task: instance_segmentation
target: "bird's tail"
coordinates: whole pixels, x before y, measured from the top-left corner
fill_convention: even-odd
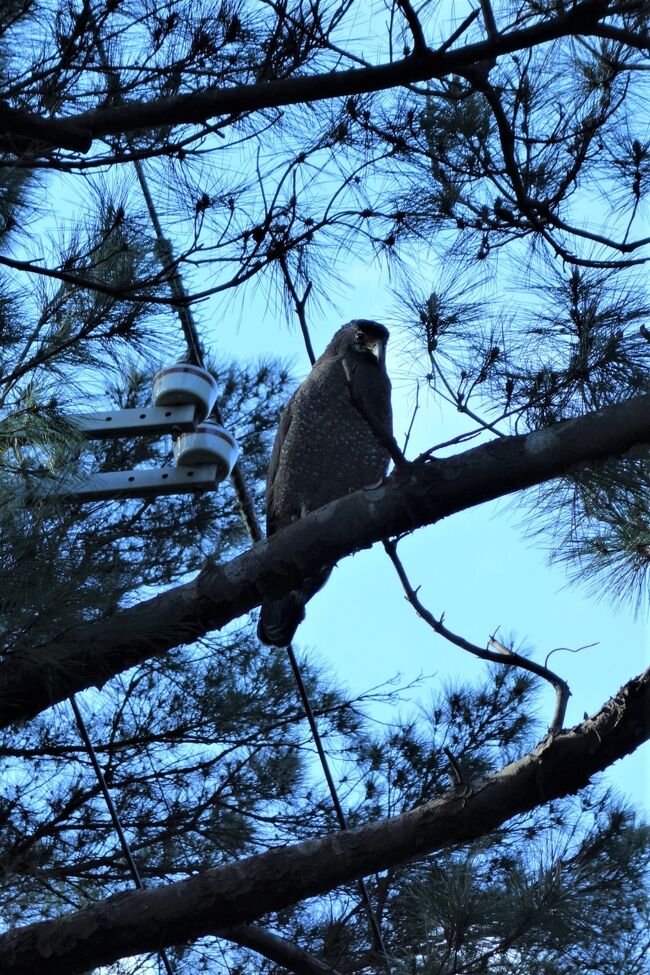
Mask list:
[[[291,643],[298,627],[305,617],[305,607],[310,598],[323,586],[332,570],[328,570],[307,578],[299,590],[294,590],[283,596],[276,599],[267,599],[262,602],[257,631],[258,639],[267,646],[286,647]]]
[[[300,598],[300,592],[294,591],[280,598],[262,602],[257,631],[258,639],[263,643],[271,646],[284,647],[290,644],[299,625],[305,617],[305,604]]]

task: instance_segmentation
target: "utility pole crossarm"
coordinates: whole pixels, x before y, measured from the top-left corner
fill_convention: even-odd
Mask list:
[[[68,422],[78,428],[87,439],[111,439],[121,437],[155,436],[175,432],[189,432],[195,430],[196,420],[196,407],[193,402],[181,405],[156,407],[152,406],[134,409],[112,410],[77,415],[73,414],[64,417]]]
[[[217,464],[198,464],[192,467],[175,467],[95,473],[86,477],[80,476],[61,482],[37,480],[30,481],[30,493],[35,497],[53,492],[73,501],[91,501],[111,499],[121,500],[138,497],[153,498],[163,495],[191,493],[216,489],[220,472]]]

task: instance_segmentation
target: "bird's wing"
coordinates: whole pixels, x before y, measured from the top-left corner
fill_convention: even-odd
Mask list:
[[[279,527],[274,508],[274,486],[279,467],[281,451],[292,421],[295,393],[289,400],[281,416],[270,459],[267,477],[266,496],[267,530],[267,535],[273,534]]]

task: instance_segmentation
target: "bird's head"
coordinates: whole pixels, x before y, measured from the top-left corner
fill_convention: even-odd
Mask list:
[[[331,355],[357,355],[369,360],[373,358],[377,362],[383,362],[389,334],[388,329],[381,324],[371,320],[352,320],[335,334],[326,351]]]

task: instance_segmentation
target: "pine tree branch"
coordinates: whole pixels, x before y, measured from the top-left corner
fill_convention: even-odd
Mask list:
[[[413,52],[417,54],[428,52],[428,47],[422,25],[416,12],[409,0],[396,0],[396,4],[401,11],[407,23],[413,39]]]
[[[131,131],[202,122],[219,115],[232,114],[330,99],[392,88],[441,77],[451,73],[463,73],[477,63],[490,62],[499,56],[539,45],[572,34],[596,34],[600,19],[607,14],[607,0],[585,0],[556,18],[453,50],[421,51],[393,63],[308,76],[294,77],[227,89],[212,88],[181,95],[96,109],[47,124],[49,145],[65,147],[71,129],[90,133],[92,138],[124,134]]]
[[[534,750],[473,787],[451,793],[396,817],[255,856],[164,887],[121,893],[69,915],[25,926],[0,937],[0,971],[5,975],[74,975],[121,958],[187,942],[290,906],[361,877],[491,833],[517,815],[583,789],[594,776],[650,738],[650,671],[628,683],[593,716],[570,730],[545,738]]]
[[[291,298],[298,319],[309,360],[313,367],[316,359],[306,318],[306,304],[312,290],[313,282],[309,280],[304,291],[302,299],[299,297],[286,259],[286,255],[282,254],[279,259],[280,266],[288,293]]]
[[[89,131],[68,120],[58,120],[46,119],[12,108],[4,100],[0,100],[0,151],[9,151],[15,153],[33,152],[42,154],[43,147],[58,147],[73,151],[88,152],[92,144],[92,135]]]
[[[337,969],[321,961],[315,956],[305,951],[295,944],[257,925],[242,924],[228,929],[216,931],[216,934],[241,946],[249,948],[266,958],[277,963],[296,975],[340,975]]]
[[[602,24],[594,31],[594,35],[613,40],[645,52],[650,46],[650,35],[646,30],[636,29],[628,29],[613,25],[607,24]]]
[[[107,619],[80,624],[46,645],[16,647],[0,668],[0,727],[31,717],[80,690],[105,683],[109,678],[151,657],[192,642],[257,607],[264,595],[275,597],[299,586],[304,578],[384,538],[400,535],[471,507],[556,478],[578,466],[618,457],[636,445],[650,443],[650,394],[526,435],[504,437],[445,459],[423,457],[398,469],[377,487],[355,492],[306,515],[225,565],[206,566],[194,580],[121,611]]]
[[[420,617],[438,634],[448,641],[469,653],[482,659],[504,666],[517,666],[551,683],[556,693],[556,704],[549,728],[549,732],[556,732],[562,728],[564,721],[569,698],[571,693],[568,684],[558,675],[549,669],[505,647],[492,637],[490,641],[491,645],[500,648],[500,652],[494,652],[474,644],[452,631],[443,623],[443,619],[437,619],[424,605],[419,598],[418,592],[411,584],[403,564],[397,554],[397,544],[392,541],[384,541],[384,548],[395,569],[404,590],[407,599]]]

